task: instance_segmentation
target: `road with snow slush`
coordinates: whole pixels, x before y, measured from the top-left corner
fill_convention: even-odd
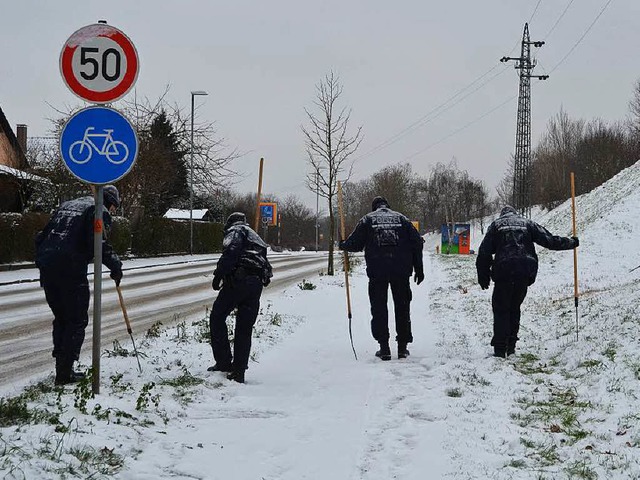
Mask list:
[[[143,335],[155,322],[161,322],[165,326],[178,322],[182,317],[201,312],[204,319],[217,293],[211,289],[212,275],[218,256],[201,257],[191,259],[187,257],[137,261],[125,261],[123,266],[124,276],[121,287],[134,336]],[[52,315],[45,299],[44,292],[40,287],[36,268],[12,272],[3,272],[0,276],[0,386],[51,370],[52,366],[51,351],[52,347],[51,332]],[[326,265],[326,253],[288,254],[269,254],[274,271],[274,277],[269,289],[283,288],[316,274]],[[102,313],[102,347],[110,346],[114,340],[125,342],[129,339],[114,284],[106,272],[103,276]],[[90,352],[92,325],[90,321],[83,349],[85,357]],[[92,304],[88,313],[91,319],[93,308]],[[90,286],[94,282],[90,274]]]

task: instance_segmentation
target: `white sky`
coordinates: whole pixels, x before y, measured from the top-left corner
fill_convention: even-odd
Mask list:
[[[432,165],[456,157],[460,167],[495,187],[514,148],[516,108],[515,99],[457,134],[448,136],[517,94],[518,80],[512,66],[464,101],[383,150],[367,153],[418,120],[495,66],[483,82],[507,67],[497,61],[505,54],[517,55],[524,22],[530,20],[531,39],[548,41],[542,49],[533,49],[539,60],[538,75],[551,71],[579,39],[609,0],[493,0],[456,2],[416,1],[340,1],[308,2],[277,0],[268,2],[142,1],[83,2],[22,0],[1,6],[0,37],[5,48],[0,66],[0,103],[11,124],[28,123],[30,136],[46,135],[54,109],[79,104],[74,95],[65,87],[58,70],[58,56],[66,39],[77,29],[102,18],[124,31],[135,43],[142,62],[136,89],[139,95],[155,99],[171,84],[169,99],[189,108],[190,90],[207,90],[210,96],[197,98],[199,119],[214,122],[229,145],[247,153],[234,167],[247,176],[238,186],[243,192],[256,189],[259,156],[266,159],[263,191],[284,196],[290,192],[301,196],[311,207],[315,197],[302,186],[307,167],[300,125],[305,122],[304,107],[311,107],[315,97],[315,84],[333,68],[344,85],[343,104],[352,108],[352,127],[362,125],[364,135],[354,179],[362,179],[387,165],[409,160],[418,173],[427,173]],[[532,98],[533,138],[534,144],[548,121],[562,106],[571,116],[619,121],[626,116],[633,85],[640,75],[635,62],[635,48],[640,42],[639,18],[640,1],[612,1],[588,35],[545,83],[534,82]],[[568,5],[568,10],[555,29],[547,35]]]

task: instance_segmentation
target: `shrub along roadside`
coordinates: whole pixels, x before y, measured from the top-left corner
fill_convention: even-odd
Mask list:
[[[109,240],[118,255],[124,255],[130,251],[135,256],[148,256],[189,252],[190,227],[188,222],[178,222],[161,218],[142,219],[133,230],[129,220],[123,217],[113,217]],[[35,258],[35,236],[46,224],[50,218],[49,214],[31,212],[26,214],[10,213],[0,213],[0,264],[19,262],[32,262]],[[223,224],[194,222],[194,253],[212,253],[221,251],[223,235]]]
[[[30,212],[25,214],[11,213],[6,213],[0,214],[0,263],[6,263],[26,261],[33,261],[35,257],[35,236],[37,232],[43,229],[49,218],[48,214]]]
[[[190,249],[190,226],[189,222],[176,221],[163,218],[147,218],[142,220],[137,224],[132,233],[131,254],[138,256],[150,256],[171,253],[187,253]],[[193,222],[193,253],[199,254],[219,252],[222,248],[223,230],[223,225],[217,223]]]

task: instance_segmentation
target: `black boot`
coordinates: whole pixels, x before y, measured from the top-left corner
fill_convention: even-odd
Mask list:
[[[77,372],[73,371],[73,360],[65,357],[56,357],[56,376],[54,381],[55,385],[64,385],[78,382],[85,378],[84,374]]]
[[[494,347],[494,357],[502,358],[506,358],[507,357],[507,353],[505,348],[498,347]]]
[[[392,360],[391,359],[391,354],[389,345],[388,341],[386,342],[380,342],[380,349],[374,355],[384,361]]]
[[[240,371],[235,370],[231,371],[227,374],[227,379],[240,383],[245,383],[245,375],[244,371]]]
[[[231,365],[229,364],[224,364],[216,363],[212,366],[207,368],[207,371],[213,372],[217,371],[224,372],[230,372],[231,370]]]
[[[407,348],[407,344],[405,343],[400,343],[399,341],[398,346],[398,358],[401,359],[407,358],[410,354],[409,350]]]

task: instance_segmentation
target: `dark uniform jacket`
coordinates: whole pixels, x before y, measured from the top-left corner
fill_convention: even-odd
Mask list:
[[[256,275],[260,277],[263,283],[267,283],[272,276],[272,268],[267,258],[267,244],[244,222],[240,221],[232,224],[225,232],[223,243],[223,251],[214,273],[214,277],[226,277]]]
[[[93,261],[94,251],[94,232],[93,228],[95,207],[93,197],[87,196],[63,203],[52,215],[47,225],[36,237],[36,265],[40,270],[57,271],[63,271],[70,274],[84,275],[86,277],[88,264]],[[111,225],[111,216],[105,207],[103,213],[104,235],[102,245],[102,263],[112,271],[121,269],[122,263],[108,242],[106,238]]]
[[[383,277],[387,278],[402,277],[410,277],[413,271],[423,273],[422,254],[423,240],[411,222],[402,214],[384,206],[364,215],[348,238],[340,244],[340,248],[347,251],[365,251],[366,269],[368,277],[372,278]]]
[[[511,207],[505,207],[498,218],[490,225],[484,238],[479,248],[476,264],[479,284],[488,286],[490,278],[496,282],[520,280],[526,280],[530,286],[534,283],[537,275],[538,267],[538,259],[535,249],[534,242],[550,250],[567,250],[575,247],[575,241],[571,238],[555,236],[543,227],[532,221],[521,216]]]

